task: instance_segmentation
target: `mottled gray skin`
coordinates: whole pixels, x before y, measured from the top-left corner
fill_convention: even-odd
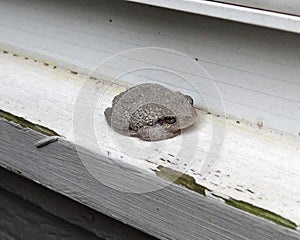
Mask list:
[[[193,105],[193,100],[190,96],[177,92],[172,91],[159,84],[145,83],[132,87],[116,96],[113,100],[111,108],[107,108],[104,114],[109,125],[116,131],[124,135],[129,136],[137,137],[143,140],[150,141],[154,141],[166,139],[174,137],[180,134],[182,129],[184,129],[192,125],[196,122],[197,115]]]

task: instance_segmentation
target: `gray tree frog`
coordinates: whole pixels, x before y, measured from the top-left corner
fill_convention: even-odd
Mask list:
[[[149,83],[144,83],[130,88],[119,94],[113,99],[112,106],[105,110],[104,114],[109,125],[116,131],[127,136],[137,137],[143,140],[150,141],[154,141],[166,139],[174,137],[180,134],[182,130],[192,125],[196,122],[197,114],[193,106],[193,100],[190,96],[182,94],[181,92],[174,92],[159,84]]]

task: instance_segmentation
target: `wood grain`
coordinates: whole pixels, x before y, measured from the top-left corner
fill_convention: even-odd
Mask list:
[[[161,239],[240,239],[267,239],[292,240],[299,239],[299,234],[284,228],[247,214],[225,205],[218,201],[207,198],[176,185],[169,185],[157,191],[140,194],[126,193],[115,190],[102,184],[91,176],[80,160],[73,144],[61,140],[43,149],[37,149],[34,144],[42,135],[30,130],[25,130],[5,121],[0,120],[0,142],[1,166],[19,171],[23,175],[53,190],[63,194],[98,211],[137,228]],[[146,177],[153,184],[161,184],[162,180],[151,175],[137,174],[136,170],[127,165],[120,163],[125,171],[124,175],[114,175],[113,178],[121,178],[124,183],[128,182],[129,176],[144,185]],[[97,160],[102,173],[106,171],[109,164],[111,168],[117,167],[108,159],[90,152],[90,157]]]
[[[298,191],[300,187],[299,174],[300,164],[298,160],[300,156],[299,137],[293,137],[283,133],[257,126],[248,122],[226,119],[198,110],[198,123],[194,126],[175,138],[151,144],[117,134],[107,125],[103,113],[105,108],[111,105],[111,99],[126,87],[115,84],[111,85],[109,81],[91,79],[81,74],[74,74],[58,67],[56,68],[9,54],[1,54],[0,74],[1,84],[0,93],[1,97],[0,108],[10,113],[23,118],[33,123],[25,126],[29,128],[34,124],[48,128],[79,146],[108,157],[114,162],[124,162],[135,167],[140,174],[148,173],[153,175],[158,166],[164,166],[189,175],[199,184],[211,190],[214,195],[236,199],[272,212],[281,216],[299,225],[300,221]],[[100,170],[87,155],[89,154],[81,151],[80,156],[89,172],[112,188],[125,191],[136,192],[144,192],[157,190],[157,185],[141,186],[132,178],[130,185],[124,185],[120,178],[115,181],[111,181],[111,175],[119,175],[122,170],[116,171],[107,166],[107,171],[101,175],[97,174]]]

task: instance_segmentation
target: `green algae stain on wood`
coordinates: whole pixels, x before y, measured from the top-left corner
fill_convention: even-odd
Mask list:
[[[0,118],[6,119],[8,121],[13,122],[25,128],[29,128],[33,130],[37,131],[43,134],[50,136],[59,136],[56,132],[50,129],[40,125],[32,123],[21,117],[16,116],[10,113],[4,111],[0,109]]]
[[[224,199],[225,203],[229,205],[247,212],[263,218],[271,221],[277,224],[296,230],[297,226],[295,223],[289,220],[269,211],[258,207],[248,203],[230,198],[228,199]]]
[[[200,194],[205,196],[205,190],[207,190],[206,188],[196,183],[195,179],[192,177],[188,175],[172,169],[167,167],[161,166],[162,165],[158,166],[158,168],[159,171],[155,171],[156,175],[162,178],[183,186]]]
[[[282,226],[290,228],[296,230],[297,226],[295,223],[279,215],[245,202],[233,199],[232,198],[226,199],[212,193],[216,197],[222,199],[227,204],[231,206],[247,212],[249,213],[265,219],[273,222]],[[156,175],[166,180],[168,180],[180,185],[181,185],[202,195],[205,196],[205,190],[212,192],[205,187],[197,184],[194,178],[188,175],[183,173],[164,166],[160,165],[157,171],[155,171]]]

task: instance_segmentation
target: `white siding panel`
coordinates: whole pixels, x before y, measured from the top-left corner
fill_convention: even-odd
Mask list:
[[[216,2],[222,2],[227,3],[234,4],[256,8],[263,9],[271,11],[275,11],[290,14],[300,15],[300,2],[297,0],[253,0],[249,1],[245,0],[221,0]]]
[[[248,24],[282,30],[296,33],[300,33],[299,23],[300,19],[299,16],[267,10],[244,6],[225,3],[220,1],[194,0],[127,0],[127,1],[159,7],[185,12],[213,17],[228,20],[240,22]]]
[[[124,58],[121,64],[114,64],[101,69],[100,75],[111,75],[133,65],[167,68],[191,79],[200,84],[203,98],[197,96],[194,89],[179,78],[157,71],[141,71],[121,77],[124,81],[134,83],[149,81],[155,81],[162,82],[191,94],[196,98],[196,106],[205,107],[204,100],[208,101],[213,108],[209,109],[218,114],[218,96],[209,89],[210,80],[205,72],[193,72],[193,61],[201,64],[210,74],[223,98],[226,114],[254,122],[260,120],[265,122],[265,126],[297,135],[300,131],[298,124],[300,117],[300,37],[296,34],[289,33],[179,12],[129,3],[110,1],[72,1],[67,0],[59,1],[10,1],[0,0],[0,48],[26,55],[86,73],[92,69],[100,62],[120,52],[140,47],[155,47],[168,48],[185,54],[190,58],[191,66],[182,65],[177,63],[178,56],[173,56],[156,57],[143,56],[137,59]]]

